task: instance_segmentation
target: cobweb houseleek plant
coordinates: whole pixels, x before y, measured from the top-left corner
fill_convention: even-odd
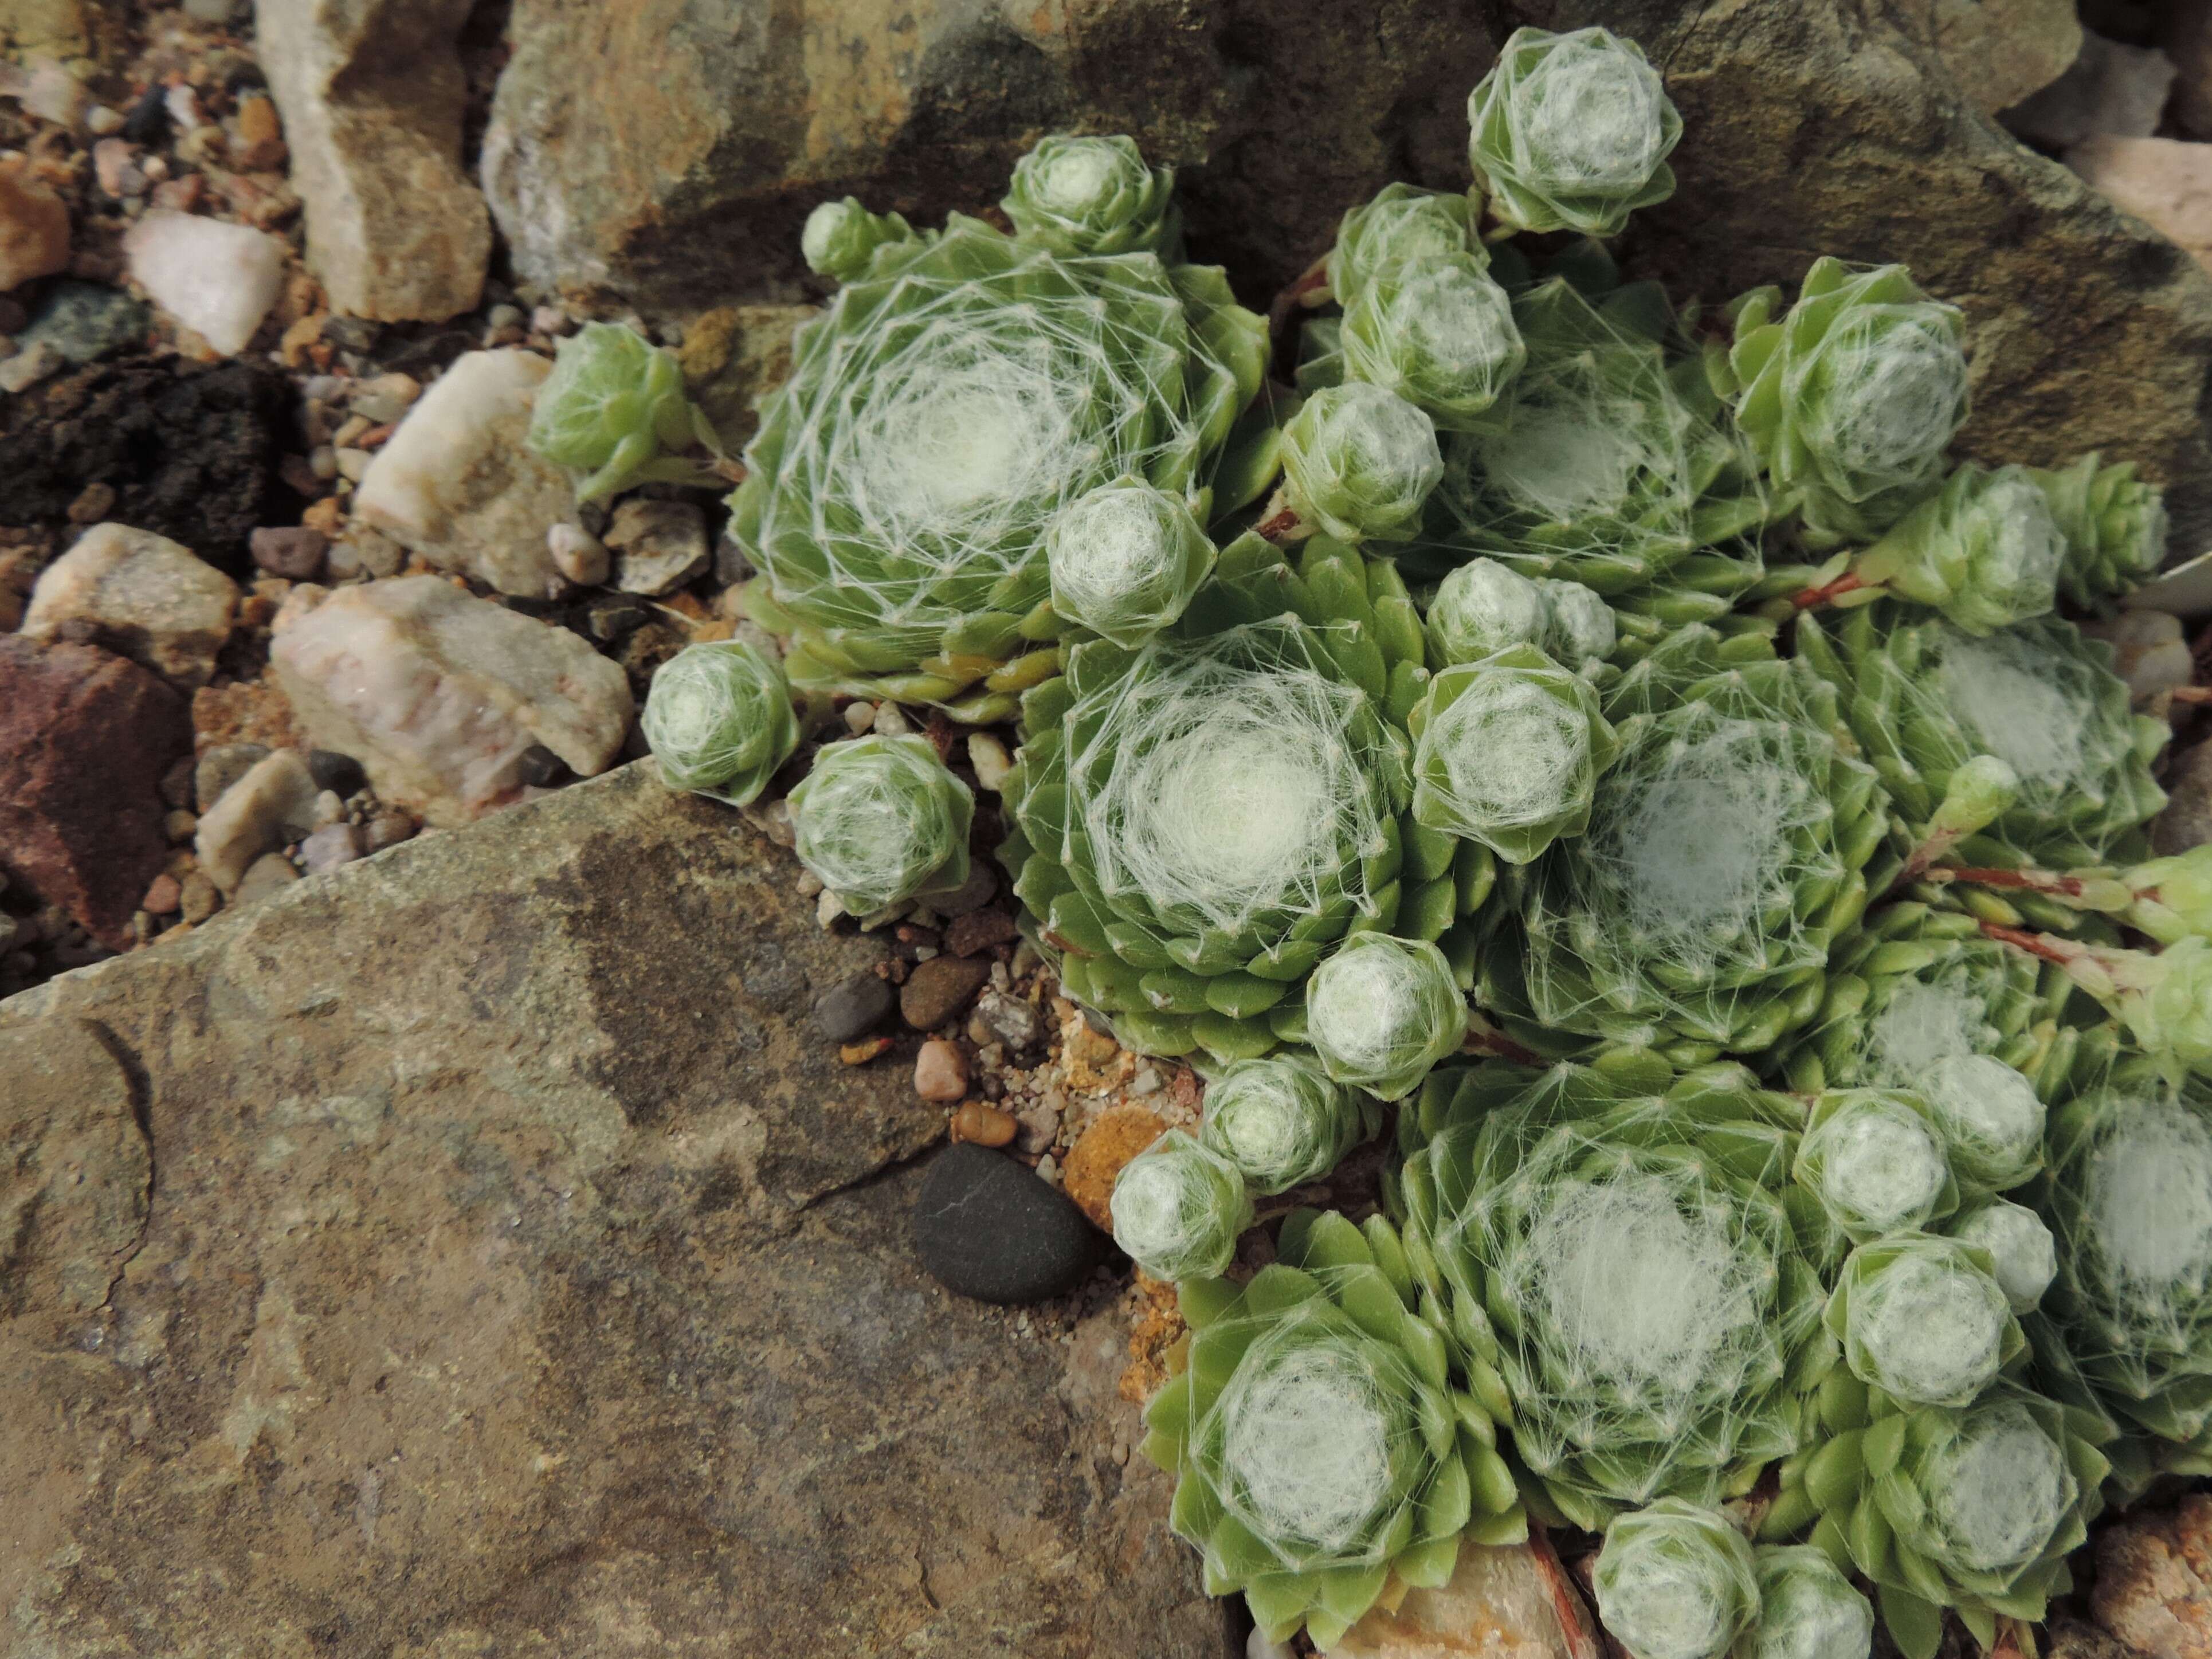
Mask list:
[[[1261,385],[1267,348],[1264,320],[1237,306],[1218,269],[1163,264],[1150,252],[1071,258],[955,215],[941,236],[882,249],[795,337],[792,376],[763,404],[761,428],[746,451],[747,477],[732,499],[731,535],[763,574],[745,590],[749,613],[792,643],[786,667],[800,688],[933,704],[969,721],[1009,718],[1020,690],[1056,670],[1055,641],[1070,626],[1051,606],[1045,528],[1060,509],[1098,488],[1129,477],[1182,500],[1200,520],[1263,493],[1274,456],[1264,421],[1231,456],[1232,434]]]
[[[1468,1031],[1467,1008],[1449,961],[1434,943],[1367,932],[1352,934],[1320,963],[1307,979],[1303,1035],[1326,1074],[1340,1084],[1365,1090],[1387,1102],[1410,1093],[1438,1062],[1458,1050]]]
[[[1715,380],[1735,392],[1736,424],[1754,447],[1772,484],[1778,517],[1795,516],[1802,541],[1815,550],[1874,539],[1936,489],[1946,449],[1966,417],[1970,406],[1961,315],[1955,307],[1930,300],[1899,264],[1856,271],[1838,259],[1822,258],[1808,271],[1795,304],[1783,311],[1778,289],[1755,289],[1732,307],[1735,338],[1731,350],[1710,361]]]
[[[1512,1473],[1497,1449],[1498,1425],[1486,1407],[1455,1382],[1444,1340],[1419,1315],[1404,1249],[1380,1216],[1358,1227],[1338,1214],[1297,1211],[1284,1222],[1275,1261],[1241,1287],[1220,1279],[1194,1279],[1181,1286],[1182,1309],[1193,1333],[1175,1372],[1146,1407],[1146,1456],[1177,1478],[1170,1525],[1201,1551],[1209,1594],[1241,1592],[1268,1639],[1285,1642],[1301,1628],[1325,1652],[1372,1606],[1395,1607],[1408,1589],[1448,1583],[1463,1540],[1498,1546],[1525,1539],[1528,1525]]]
[[[1811,1414],[1818,1431],[1810,1449],[1784,1464],[1781,1494],[1761,1523],[1764,1536],[1791,1537],[1811,1527],[1810,1543],[1874,1583],[1883,1625],[1907,1659],[1933,1659],[1942,1643],[1943,1613],[1954,1613],[1985,1652],[1996,1648],[2000,1620],[2039,1620],[2051,1598],[2072,1587],[2064,1559],[2084,1540],[2109,1465],[2100,1449],[2110,1432],[2091,1413],[2060,1405],[2011,1381],[2000,1381],[1962,1407],[1902,1407],[1838,1369],[1821,1384]]]
[[[1860,1089],[1827,1091],[1814,1098],[1793,1168],[1794,1177],[1816,1198],[1839,1239],[1855,1244],[1926,1226],[1955,1211],[1960,1195],[1943,1136],[1926,1101],[1902,1090]]]
[[[1875,1618],[1872,1607],[1827,1553],[1811,1546],[1766,1544],[1753,1551],[1759,1608],[1756,1625],[1740,1639],[1735,1650],[1738,1659],[1868,1659]]]
[[[1611,1522],[1596,1559],[1592,1584],[1603,1626],[1633,1659],[1718,1659],[1758,1623],[1760,1613],[1759,1577],[1752,1545],[1726,1516],[1711,1508],[1675,1498],[1665,1498]]]
[[[2072,605],[2086,611],[2101,608],[2154,576],[2166,556],[2169,522],[2160,488],[2139,477],[2134,462],[2106,465],[2094,451],[2060,470],[2029,469],[2029,473],[2043,490],[2068,545],[2068,556],[2059,573],[2059,590]]]
[[[1405,720],[1425,682],[1419,618],[1393,568],[1323,537],[1303,543],[1294,561],[1255,534],[1224,548],[1214,577],[1178,622],[1133,653],[1099,640],[1072,647],[1066,675],[1027,695],[1020,757],[1002,787],[1013,830],[1000,855],[1071,995],[1108,1016],[1125,1041],[1151,1054],[1253,1057],[1303,1036],[1304,980],[1330,951],[1357,931],[1435,940],[1488,898],[1494,867],[1486,851],[1414,821]]]
[[[1115,1243],[1146,1272],[1159,1279],[1176,1280],[1218,1275],[1231,1265],[1238,1237],[1254,1219],[1254,1206],[1240,1168],[1219,1151],[1178,1129],[1171,1129],[1120,1170],[1109,1200]]]
[[[1382,386],[1425,411],[1440,431],[1465,430],[1497,402],[1522,367],[1527,355],[1507,294],[1475,258],[1465,254],[1419,263],[1401,262],[1372,276],[1347,301],[1340,337],[1346,381]]]
[[[1073,258],[1148,252],[1170,261],[1180,258],[1180,214],[1174,199],[1174,169],[1148,166],[1134,141],[1126,137],[1057,135],[1044,137],[1015,165],[1008,193],[1000,204],[1020,239]]]
[[[817,754],[812,769],[788,797],[797,855],[852,915],[868,915],[905,900],[957,890],[967,881],[973,797],[966,785],[951,773],[924,736],[868,736],[829,744]]]
[[[1960,1241],[1917,1231],[1875,1238],[1854,1249],[1839,1271],[1824,1318],[1831,1334],[1840,1343],[1844,1363],[1854,1376],[1885,1398],[1906,1406],[1964,1407],[1972,1402],[2004,1368],[2016,1365],[2026,1352],[2026,1340],[1988,1256]]]
[[[1332,297],[1346,307],[1379,276],[1405,268],[1431,268],[1464,258],[1486,265],[1491,255],[1474,223],[1480,205],[1467,193],[1433,191],[1397,181],[1384,185],[1372,199],[1346,212],[1332,248],[1323,261],[1322,281],[1303,297],[1316,306]]]
[[[916,241],[921,238],[903,217],[896,213],[875,214],[849,195],[841,200],[822,202],[811,212],[801,234],[801,255],[811,270],[842,283],[857,281],[866,274],[878,250]]]
[[[1443,471],[1433,421],[1428,413],[1383,386],[1352,381],[1321,390],[1307,399],[1282,430],[1284,484],[1263,519],[1265,532],[1278,540],[1323,532],[1349,544],[1401,541],[1415,532],[1422,507]]]
[[[1680,118],[1639,46],[1595,27],[1560,34],[1524,27],[1508,38],[1496,65],[1469,96],[1470,166],[1494,218],[1507,230],[1572,230],[1590,237],[1618,234],[1633,210],[1662,203],[1674,192],[1674,178],[1666,161],[1683,131]]]
[[[1944,1236],[1988,1255],[1993,1274],[2014,1314],[2025,1316],[2035,1311],[2057,1274],[2056,1245],[2050,1229],[2034,1210],[2004,1199],[1988,1198],[1965,1208],[1936,1228]]]
[[[1764,639],[1686,629],[1605,693],[1604,711],[1620,737],[1619,756],[1597,782],[1587,832],[1509,872],[1502,893],[1520,926],[1492,927],[1481,951],[1475,1000],[1516,1040],[1540,1054],[1584,1053],[1601,1044],[1649,1048],[1686,1066],[1728,1053],[1757,1054],[1819,1016],[1831,946],[1856,923],[1868,900],[1867,869],[1884,836],[1887,813],[1875,779],[1840,727],[1833,691],[1801,664],[1774,659]]]
[[[1899,855],[1919,845],[1957,769],[1985,755],[2002,760],[2017,780],[2014,801],[1985,828],[1957,843],[1946,861],[1979,868],[2033,865],[2058,870],[2135,860],[2148,851],[2142,828],[2166,802],[2148,766],[2172,736],[2166,722],[2133,713],[2126,686],[2112,670],[2112,649],[2059,617],[2045,617],[1976,637],[1940,617],[1888,602],[1831,616],[1808,611],[1795,624],[1796,654],[1836,688],[1846,720],[1894,804]]]
[[[1541,1511],[1595,1531],[1618,1513],[1669,1496],[1709,1504],[1748,1492],[1769,1462],[1799,1448],[1800,1400],[1834,1358],[1821,1322],[1825,1292],[1816,1263],[1823,1222],[1790,1182],[1800,1109],[1789,1097],[1762,1091],[1741,1067],[1711,1066],[1681,1074],[1648,1054],[1540,1072],[1494,1060],[1437,1072],[1400,1115],[1403,1160],[1386,1193],[1429,1316],[1450,1334],[1469,1376],[1492,1379],[1512,1405],[1512,1447],[1534,1479],[1523,1487]]]
[[[1334,1081],[1315,1062],[1292,1054],[1279,1054],[1229,1063],[1209,1080],[1205,1090],[1202,1143],[1235,1164],[1255,1194],[1271,1197],[1328,1176],[1350,1151],[1379,1127],[1380,1110],[1370,1096]]]
[[[720,471],[702,461],[684,459],[683,452],[697,448],[719,457],[721,441],[704,413],[684,395],[683,371],[675,355],[623,325],[589,323],[559,343],[554,368],[536,392],[526,442],[539,456],[581,476],[575,490],[578,501],[589,503],[647,483],[720,486],[726,482]]]
[[[1181,616],[1213,567],[1217,551],[1183,499],[1134,479],[1124,479],[1092,491],[1060,508],[1046,525],[1045,543],[1053,609],[1066,623],[1132,650]]]
[[[1516,647],[1531,647],[1595,684],[1609,682],[1608,663],[1619,636],[1616,616],[1602,597],[1578,582],[1540,577],[1531,579],[1496,561],[1477,557],[1448,573],[1426,599],[1424,618],[1429,666],[1435,671],[1493,658]]]
[[[1982,931],[2008,945],[2056,965],[2126,1027],[2134,1044],[2175,1077],[2190,1071],[2212,1078],[2212,939],[2193,935],[2156,952],[2085,942],[2060,935],[2033,933],[1984,921]]]
[[[748,642],[728,641],[689,646],[656,672],[641,720],[641,731],[657,761],[663,780],[672,788],[690,790],[743,806],[757,799],[776,770],[795,752],[799,738],[799,722],[781,666],[768,653]]]

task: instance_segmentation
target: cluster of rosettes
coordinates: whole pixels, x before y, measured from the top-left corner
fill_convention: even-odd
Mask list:
[[[1865,1659],[1875,1605],[1907,1659],[1931,1659],[1948,1616],[1992,1647],[2001,1620],[2039,1618],[2098,1504],[2166,1470],[2212,1470],[2212,851],[2148,859],[2167,720],[2138,710],[2091,624],[2160,566],[2167,528],[2158,489],[2094,454],[2057,470],[1952,460],[1971,407],[1962,317],[1899,268],[1816,260],[1800,283],[1705,308],[1625,274],[1602,240],[1670,195],[1681,118],[1636,46],[1598,29],[1517,32],[1469,101],[1471,189],[1384,186],[1264,319],[1186,254],[1172,177],[1126,138],[1053,137],[1019,161],[997,227],[956,215],[939,231],[844,200],[816,210],[803,252],[837,287],[762,414],[731,508],[753,641],[694,647],[655,680],[645,730],[671,785],[752,804],[851,698],[927,708],[930,732],[826,742],[787,799],[798,854],[851,913],[887,918],[967,881],[975,784],[945,761],[961,724],[1013,723],[995,852],[1060,988],[1142,1053],[1188,1059],[1206,1076],[1204,1118],[1127,1164],[1111,1197],[1115,1239],[1146,1271],[1177,1282],[1194,1338],[1150,1413],[1152,1455],[1179,1476],[1173,1523],[1270,1634],[1330,1644],[1370,1609],[1449,1577],[1460,1539],[1512,1540],[1533,1516],[1606,1534],[1595,1585],[1607,1626],[1637,1659]],[[688,479],[712,445],[665,354],[612,330],[566,345],[532,439],[599,492]],[[1397,1107],[1384,1220],[1294,1212],[1261,1272],[1230,1279],[1261,1202],[1321,1182]]]

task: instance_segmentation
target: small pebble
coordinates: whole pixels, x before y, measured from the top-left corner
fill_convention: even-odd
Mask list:
[[[931,1030],[959,1014],[975,997],[988,977],[988,964],[965,958],[939,954],[921,961],[915,967],[898,994],[902,1016],[910,1028],[919,1030]]]
[[[312,778],[320,788],[343,797],[350,797],[364,786],[365,773],[361,763],[352,757],[335,750],[319,749],[309,751],[307,763]]]
[[[986,990],[979,998],[970,1027],[971,1036],[979,1024],[986,1034],[981,1042],[996,1042],[1018,1053],[1035,1048],[1042,1036],[1042,1021],[1037,1009],[1024,1000],[999,990]]]
[[[313,828],[318,830],[338,823],[345,818],[345,804],[337,792],[326,787],[318,793],[313,805]]]
[[[1058,1133],[1060,1120],[1060,1111],[1058,1106],[1042,1102],[1026,1107],[1018,1115],[1018,1151],[1032,1155],[1044,1152],[1052,1146]]]
[[[106,520],[116,505],[117,493],[112,485],[100,481],[87,484],[68,507],[65,514],[71,525],[91,526]]]
[[[1139,1066],[1131,1079],[1127,1092],[1133,1097],[1144,1097],[1158,1091],[1163,1085],[1163,1080],[1156,1069],[1148,1064]]]
[[[916,1251],[924,1268],[954,1293],[1005,1305],[1036,1302],[1074,1288],[1097,1260],[1098,1239],[1072,1206],[1012,1158],[977,1145],[956,1143],[933,1158],[916,1199],[911,1227]]]
[[[929,902],[944,916],[957,918],[979,909],[994,897],[998,890],[998,879],[990,865],[983,860],[972,860],[969,877],[961,887],[951,893],[933,896]]]
[[[412,816],[399,809],[387,808],[371,817],[365,827],[363,841],[366,852],[372,854],[412,838],[417,833],[418,826]]]
[[[159,143],[167,133],[169,118],[166,103],[167,88],[158,82],[148,88],[127,114],[119,131],[124,137],[136,144],[150,145]]]
[[[915,1070],[915,1091],[923,1099],[949,1103],[960,1100],[967,1091],[968,1064],[957,1046],[945,1039],[934,1038],[924,1043],[917,1055]]]
[[[181,903],[181,887],[176,878],[164,872],[150,884],[142,902],[142,907],[150,916],[166,916],[176,913]]]
[[[951,1138],[957,1143],[969,1143],[992,1147],[1004,1146],[1015,1138],[1018,1127],[1015,1117],[1002,1110],[979,1102],[970,1101],[962,1105],[953,1115],[950,1126]]]
[[[254,528],[250,536],[250,550],[254,564],[269,574],[295,580],[312,580],[320,574],[330,540],[322,532],[305,526]]]
[[[1013,763],[1004,744],[995,736],[985,732],[970,732],[968,740],[968,754],[980,787],[988,792],[998,793]]]
[[[186,923],[197,925],[205,921],[222,908],[222,896],[213,882],[201,872],[194,870],[186,874],[180,882],[180,912]]]
[[[1019,930],[1012,916],[1002,910],[987,908],[956,917],[945,931],[943,942],[945,950],[956,956],[965,957],[1018,938]]]
[[[872,726],[877,736],[893,737],[908,734],[914,728],[896,703],[886,701],[878,707]]]
[[[532,744],[519,758],[519,775],[523,784],[533,787],[550,787],[568,776],[568,768],[556,754],[543,744]]]
[[[873,972],[864,969],[819,994],[813,1006],[813,1018],[823,1038],[843,1044],[878,1024],[890,1012],[895,999],[891,986]]]
[[[67,364],[60,351],[47,341],[40,340],[0,363],[0,391],[15,396],[54,374]]]
[[[125,118],[122,113],[106,105],[94,105],[86,112],[87,129],[96,137],[105,137],[121,131]]]
[[[333,447],[326,442],[315,447],[308,457],[309,467],[314,477],[322,483],[328,483],[335,480],[339,474],[336,452]]]
[[[354,447],[338,447],[334,453],[339,476],[356,483],[364,478],[374,458],[369,451]]]
[[[840,1060],[845,1065],[856,1066],[869,1062],[893,1047],[894,1040],[887,1036],[874,1036],[841,1046],[839,1052]]]
[[[857,701],[847,706],[843,713],[843,719],[848,729],[856,735],[867,732],[872,727],[877,717],[876,705],[866,701]]]
[[[204,812],[214,805],[228,788],[271,751],[267,745],[252,743],[234,743],[213,746],[199,757],[194,774],[194,799],[199,811]]]
[[[524,313],[513,304],[500,304],[492,307],[486,316],[488,328],[495,331],[518,326],[524,322]]]
[[[579,526],[559,522],[547,531],[548,551],[555,565],[567,580],[580,586],[594,586],[605,583],[611,571],[611,556],[606,546]]]
[[[272,852],[262,854],[248,866],[233,896],[233,905],[240,908],[254,904],[296,883],[301,878],[298,870],[283,853]]]
[[[333,822],[313,832],[301,845],[301,860],[307,873],[313,874],[360,859],[362,850],[359,831],[350,823]]]
[[[562,336],[571,331],[573,325],[565,311],[556,306],[542,305],[536,307],[531,315],[530,326],[532,332],[547,336]]]
[[[802,868],[794,883],[794,889],[800,897],[811,899],[817,897],[823,890],[824,884],[820,877],[811,871]]]
[[[198,817],[189,810],[173,809],[164,815],[164,833],[171,844],[182,844],[192,841],[198,830]]]
[[[94,178],[99,188],[112,199],[120,201],[144,195],[150,184],[143,170],[136,163],[137,147],[119,137],[100,139],[93,147]]]

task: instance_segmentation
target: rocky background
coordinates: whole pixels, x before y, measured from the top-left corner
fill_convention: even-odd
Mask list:
[[[1093,1215],[1120,1162],[1194,1108],[1189,1074],[1125,1054],[1051,994],[987,873],[933,912],[860,935],[773,845],[785,826],[668,795],[639,769],[571,788],[641,751],[631,716],[659,662],[740,629],[714,496],[655,488],[597,512],[520,442],[555,342],[586,319],[629,319],[672,346],[734,451],[813,297],[796,232],[817,199],[848,191],[921,221],[988,204],[1040,131],[1125,130],[1180,169],[1194,242],[1258,306],[1327,245],[1340,212],[1389,177],[1463,185],[1464,98],[1514,26],[1606,23],[1645,43],[1686,118],[1677,202],[1625,251],[1687,297],[1795,279],[1818,253],[1903,262],[1968,313],[1978,399],[1966,452],[2047,463],[2097,447],[2167,485],[2181,558],[2212,541],[2212,7],[2063,0],[850,0],[805,8],[725,0],[0,0],[0,1655],[479,1655],[1224,1656],[1243,1642],[1164,1529],[1165,1484],[1132,1456],[1135,1411],[1176,1328],[1157,1289],[1102,1263]],[[2113,1528],[2056,1645],[2097,1659],[2212,1656],[2212,1515],[2203,1504]],[[1364,1625],[1341,1651],[1383,1659],[1469,1651],[1594,1659],[1594,1640],[1534,1555],[1474,1552],[1454,1589]],[[2212,744],[2174,760],[2160,851],[2212,839]],[[933,731],[981,793],[983,847],[1006,744]],[[904,729],[901,711],[859,703],[836,729]],[[1025,1312],[947,1296],[942,1283],[1011,1300],[1062,1292]]]

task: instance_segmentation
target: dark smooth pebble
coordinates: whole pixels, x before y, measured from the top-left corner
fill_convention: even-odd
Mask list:
[[[350,797],[363,787],[366,781],[364,768],[357,759],[338,751],[318,749],[310,751],[307,759],[309,771],[319,788],[333,792],[342,798]]]
[[[1098,1258],[1099,1236],[1073,1203],[1019,1163],[980,1146],[963,1142],[947,1146],[931,1160],[912,1216],[915,1247],[925,1269],[947,1289],[960,1296],[1009,1305],[1041,1301],[1073,1289]]]

